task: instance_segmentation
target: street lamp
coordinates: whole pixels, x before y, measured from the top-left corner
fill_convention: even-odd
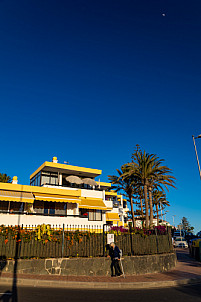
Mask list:
[[[200,138],[201,138],[201,134],[199,135],[196,137],[195,138],[193,134],[192,136],[194,144],[194,145],[196,156],[198,166],[200,177],[201,180],[201,171],[200,167],[199,160],[197,152],[196,144],[195,143],[195,139]]]
[[[166,212],[164,212],[165,218],[166,223],[167,222],[166,218],[166,214],[170,211],[166,210]]]
[[[173,226],[175,227],[174,219],[176,216],[177,215],[172,215],[173,221]]]

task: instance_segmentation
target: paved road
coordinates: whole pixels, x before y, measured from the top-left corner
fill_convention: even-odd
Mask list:
[[[1,286],[0,287],[0,301],[7,302],[53,302],[57,301],[82,302],[93,302],[91,301],[100,302],[120,302],[124,301],[129,302],[131,301],[136,302],[148,301],[149,302],[196,302],[201,301],[201,284],[197,285],[182,287],[159,289],[128,290],[116,291],[112,290],[108,291],[104,290],[80,290],[45,288],[40,288],[18,287],[13,297],[11,293],[11,289]]]

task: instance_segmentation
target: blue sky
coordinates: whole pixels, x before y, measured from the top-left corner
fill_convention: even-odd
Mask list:
[[[172,215],[176,215],[175,219],[176,225],[184,215],[199,232],[201,228],[201,185],[191,136],[201,134],[200,114],[201,110],[201,18],[201,4],[199,0],[189,1],[111,0],[103,1],[75,0],[71,1],[33,0],[6,1],[2,0],[0,5],[0,79],[1,122],[2,126],[0,155],[1,161],[1,172],[11,176],[18,175],[19,183],[28,184],[30,174],[45,161],[57,155],[59,162],[68,161],[73,165],[79,165],[103,170],[102,181],[107,181],[107,175],[115,174],[116,169],[129,160],[136,144],[149,153],[154,153],[165,160],[165,164],[173,170],[173,174],[177,179],[177,190],[171,189],[167,196],[171,204],[167,217],[172,223]],[[201,139],[196,141],[199,155],[201,160]]]

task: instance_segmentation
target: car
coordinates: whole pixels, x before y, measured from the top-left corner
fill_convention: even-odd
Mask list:
[[[198,239],[199,238],[193,238],[189,240],[189,247],[190,247],[194,244],[192,243]]]
[[[201,231],[197,233],[197,237],[200,238],[201,238]]]
[[[192,241],[192,246],[195,247],[199,247],[199,244],[201,240],[201,238],[197,238]]]
[[[178,247],[183,248],[188,248],[188,244],[184,237],[176,237],[174,240],[174,247],[176,248]]]

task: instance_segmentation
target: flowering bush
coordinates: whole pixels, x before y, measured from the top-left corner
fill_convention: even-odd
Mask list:
[[[7,244],[9,240],[15,240],[17,244],[18,243],[22,241],[26,242],[30,242],[31,240],[35,240],[41,242],[45,244],[49,242],[55,242],[60,243],[62,239],[62,235],[63,231],[61,228],[56,230],[49,225],[42,224],[44,225],[38,225],[35,229],[31,229],[23,228],[19,226],[7,226],[9,227],[2,225],[0,227],[0,234],[4,239],[5,244]],[[85,231],[86,232],[81,232],[78,230],[74,231],[65,231],[64,233],[64,237],[65,239],[68,243],[68,248],[72,247],[75,242],[80,243],[82,242],[84,236],[88,239],[92,236],[96,237],[96,234],[94,233],[89,232]]]
[[[110,229],[110,233],[116,234],[116,235],[120,234],[119,235],[123,233],[127,233],[131,232],[131,234],[140,234],[142,236],[148,236],[154,234],[160,235],[164,235],[167,234],[166,227],[164,226],[158,225],[160,226],[155,226],[154,229],[149,229],[136,227],[124,228],[123,226],[117,227],[119,226],[112,226]]]
[[[157,234],[162,235],[168,234],[167,233],[167,231],[165,226],[161,225],[157,226],[154,227],[156,228],[154,228],[157,233]]]

